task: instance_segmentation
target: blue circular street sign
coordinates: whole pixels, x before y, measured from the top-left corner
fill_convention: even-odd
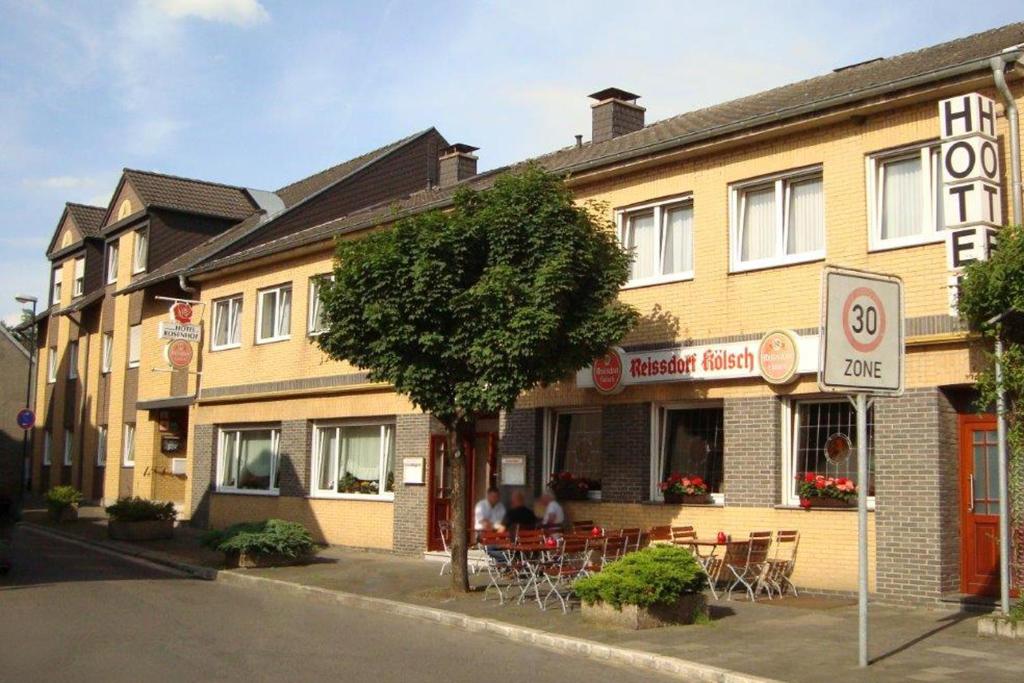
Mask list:
[[[18,425],[23,429],[27,430],[32,428],[35,423],[35,416],[32,410],[27,409],[23,409],[18,412],[16,420]]]

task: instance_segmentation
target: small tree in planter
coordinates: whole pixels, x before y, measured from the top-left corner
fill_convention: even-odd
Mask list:
[[[672,624],[688,624],[708,614],[706,600],[702,591],[706,585],[706,575],[698,562],[689,551],[678,547],[657,545],[627,555],[610,564],[598,574],[580,579],[575,584],[575,591],[583,603],[583,615],[585,619],[625,626],[635,629],[643,629]]]
[[[712,500],[709,487],[703,478],[697,475],[682,475],[678,473],[673,473],[659,484],[666,504],[710,504]]]
[[[176,511],[173,503],[148,500],[140,497],[124,497],[105,509],[110,517],[108,525],[108,535],[114,540],[140,541],[172,538]]]
[[[72,486],[62,485],[51,488],[45,495],[45,500],[51,519],[57,522],[72,521],[78,518],[78,507],[82,499],[82,494]]]
[[[205,546],[225,553],[228,566],[248,568],[292,565],[306,563],[315,552],[315,544],[311,535],[302,524],[278,519],[271,519],[260,522],[252,522],[237,524],[222,530],[213,530],[204,535],[202,541]]]
[[[801,507],[808,509],[812,507],[851,507],[857,499],[857,489],[855,484],[852,480],[842,477],[834,478],[810,472],[797,476],[797,487]]]

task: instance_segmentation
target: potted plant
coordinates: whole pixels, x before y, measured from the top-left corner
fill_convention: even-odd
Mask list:
[[[78,506],[82,499],[82,494],[72,486],[62,485],[49,489],[45,495],[45,500],[51,519],[56,522],[72,521],[78,519]]]
[[[703,478],[697,475],[682,475],[678,473],[672,473],[658,485],[667,504],[710,504],[712,500],[709,487]]]
[[[270,519],[265,521],[236,524],[223,530],[213,530],[204,535],[202,543],[208,547],[224,552],[229,567],[255,568],[293,565],[307,563],[315,551],[315,544],[309,532],[302,524],[278,519]]]
[[[807,472],[797,477],[797,488],[801,508],[808,509],[814,507],[845,508],[852,507],[857,497],[856,484],[850,479],[843,477],[836,478],[828,477],[812,472]]]
[[[588,479],[585,480],[587,484],[587,499],[593,501],[598,501],[602,500],[602,484],[600,480],[596,479]]]
[[[106,511],[110,517],[108,524],[108,536],[114,540],[136,541],[167,539],[172,538],[176,513],[173,503],[148,500],[140,497],[125,497],[117,500],[115,504],[106,507]]]
[[[576,477],[567,471],[553,474],[546,485],[559,500],[583,500],[587,499],[590,488],[589,480],[583,477]]]
[[[359,479],[350,473],[346,473],[339,482],[338,490],[342,493],[373,494],[379,493],[379,486],[377,481]]]
[[[706,575],[698,562],[688,550],[676,546],[656,545],[627,555],[605,567],[600,573],[577,580],[574,586],[575,591],[582,601],[582,613],[585,620],[637,629],[644,629],[673,624],[690,624],[707,616],[707,603],[703,590],[706,585]]]

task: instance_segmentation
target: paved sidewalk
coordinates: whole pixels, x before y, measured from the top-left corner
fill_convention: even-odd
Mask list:
[[[847,681],[983,681],[990,683],[1021,681],[1023,645],[1018,642],[978,638],[974,616],[953,611],[872,606],[870,652],[874,663],[866,672],[856,668],[857,610],[853,601],[810,597],[788,598],[751,604],[744,601],[713,601],[711,624],[673,627],[638,632],[598,627],[582,622],[578,610],[566,615],[556,608],[543,612],[534,605],[498,605],[496,600],[483,601],[481,593],[453,596],[447,591],[448,577],[437,576],[441,565],[416,558],[331,547],[323,550],[309,566],[238,571],[246,576],[267,578],[311,587],[397,601],[488,619],[613,646],[650,652],[750,674],[794,682]],[[201,555],[190,529],[172,542],[161,542],[160,552],[187,558],[202,557],[208,567],[218,562],[211,554]],[[98,521],[59,526],[61,532],[97,534]],[[481,587],[487,580],[482,573],[472,582]]]

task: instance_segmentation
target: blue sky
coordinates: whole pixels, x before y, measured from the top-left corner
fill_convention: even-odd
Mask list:
[[[589,134],[588,93],[612,85],[641,94],[649,121],[825,72],[842,65],[901,52],[1024,19],[1020,2],[727,2],[361,2],[274,0],[139,0],[75,2],[0,0],[0,318],[17,318],[16,293],[32,293],[44,300],[48,269],[43,253],[66,200],[106,205],[124,166],[271,189],[433,124],[451,141],[478,145],[481,167],[489,168],[571,144],[575,133]]]

